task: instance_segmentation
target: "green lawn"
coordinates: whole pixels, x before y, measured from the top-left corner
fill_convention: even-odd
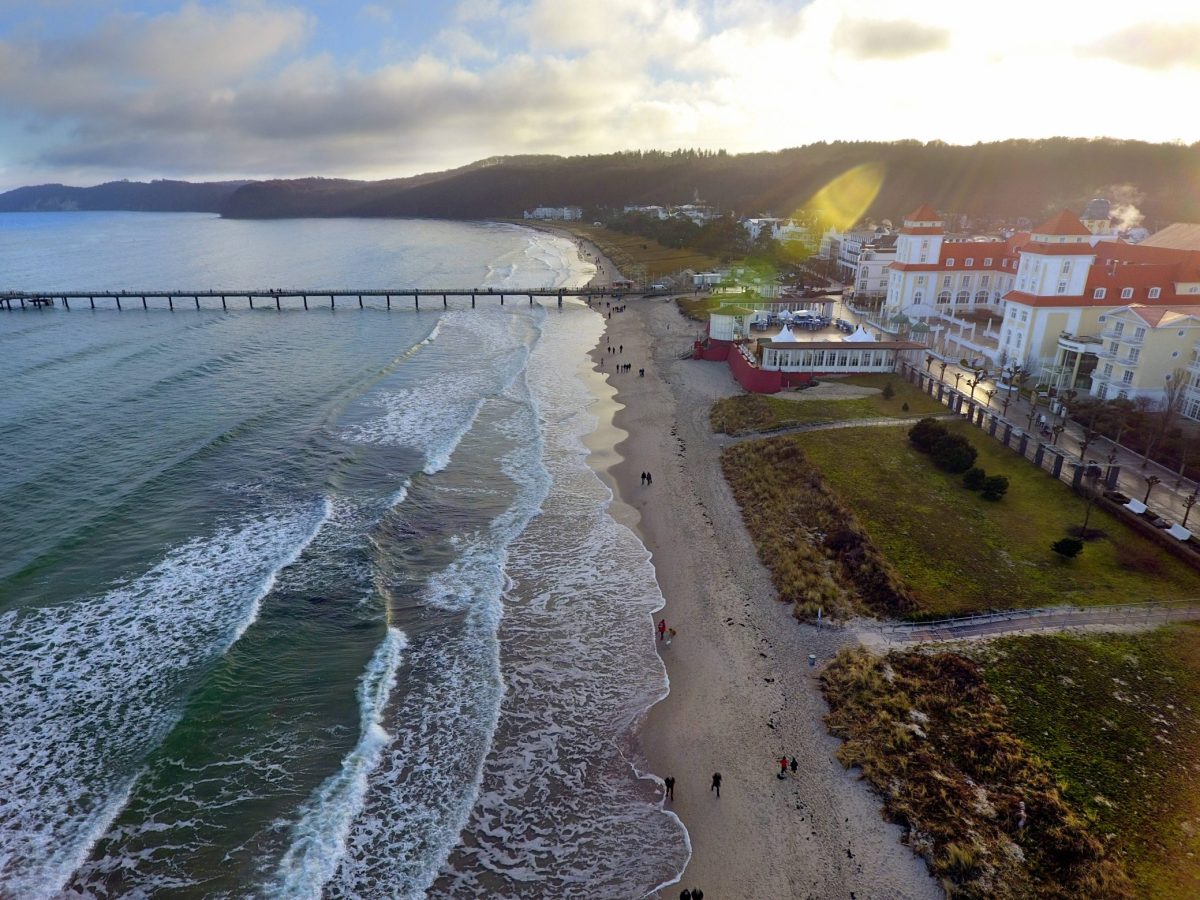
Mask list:
[[[914,417],[945,414],[946,407],[897,375],[885,374],[863,374],[826,380],[833,382],[882,389],[890,382],[895,396],[887,400],[880,394],[854,399],[787,399],[759,394],[745,394],[721,399],[714,404],[710,414],[713,430],[729,434],[769,432],[800,425],[819,424],[860,419]]]
[[[1085,814],[1095,831],[1116,853],[1144,896],[1168,898],[1200,896],[1200,627],[1179,625],[1144,633],[1077,636],[1053,635],[1008,638],[967,650],[984,663],[985,679],[1007,706],[1013,731],[1049,763],[1068,800]]]
[[[992,608],[1030,607],[1062,603],[1093,605],[1149,600],[1200,597],[1200,575],[1105,513],[1094,508],[1089,528],[1102,530],[1106,536],[1089,542],[1080,557],[1068,563],[1049,550],[1051,544],[1082,523],[1083,503],[1066,486],[1026,462],[981,431],[959,421],[948,426],[967,435],[979,452],[976,465],[1009,478],[1011,487],[1004,499],[993,504],[962,488],[960,478],[943,473],[909,445],[905,428],[870,428],[812,432],[791,437],[826,478],[928,614],[951,615]]]

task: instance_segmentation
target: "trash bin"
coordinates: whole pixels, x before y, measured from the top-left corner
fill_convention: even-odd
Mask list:
[[[809,667],[815,667],[816,661],[817,658],[815,654],[809,654],[808,657]]]

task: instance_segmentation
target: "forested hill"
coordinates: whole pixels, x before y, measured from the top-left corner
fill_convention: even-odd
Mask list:
[[[1065,206],[1077,210],[1094,195],[1133,201],[1149,219],[1200,221],[1200,146],[1105,140],[1051,139],[956,146],[937,143],[824,143],[776,152],[735,155],[693,151],[624,153],[576,157],[497,158],[457,170],[394,181],[352,182],[317,179],[259,182],[240,188],[222,211],[227,217],[336,216],[409,216],[460,219],[520,216],[523,210],[537,206],[618,207],[627,204],[678,204],[690,202],[697,193],[706,202],[740,214],[791,214],[830,180],[861,162],[882,164],[883,186],[867,214],[876,217],[897,217],[923,201],[940,209],[976,215],[1037,217]]]
[[[117,181],[86,188],[53,184],[23,187],[0,194],[0,212],[99,210],[114,210],[176,212],[219,212],[235,191],[248,182],[242,181],[193,183],[184,181],[157,180],[150,182]]]

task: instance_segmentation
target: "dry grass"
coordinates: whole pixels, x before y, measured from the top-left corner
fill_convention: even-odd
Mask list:
[[[978,663],[954,653],[895,652],[881,658],[861,649],[845,649],[822,673],[822,686],[831,710],[826,720],[831,732],[844,739],[837,756],[846,767],[857,767],[882,796],[887,817],[906,828],[906,842],[925,858],[951,898],[1081,897],[1132,897],[1130,879],[1063,796],[1047,764],[1014,732],[1006,708],[987,683]],[[1028,819],[1025,829],[1018,828],[1018,802],[1025,802]]]
[[[782,601],[793,603],[796,618],[812,619],[822,607],[826,616],[843,617],[866,610],[893,616],[912,611],[915,603],[853,516],[826,487],[820,475],[796,444],[785,438],[741,443],[725,449],[721,457],[722,469],[742,510],[743,518]]]
[[[708,271],[720,264],[713,258],[689,249],[678,249],[666,247],[653,240],[634,235],[628,235],[605,228],[582,223],[570,223],[563,226],[569,230],[595,243],[606,256],[628,277],[638,277],[643,270],[649,280],[690,269],[694,271]]]

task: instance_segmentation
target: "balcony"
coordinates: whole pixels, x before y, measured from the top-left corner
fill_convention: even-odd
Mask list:
[[[1066,332],[1061,332],[1057,343],[1059,347],[1076,353],[1098,355],[1103,345],[1099,337],[1088,335],[1073,335]]]
[[[1140,359],[1130,356],[1126,356],[1118,360],[1118,364],[1130,368],[1135,368],[1139,365]]]
[[[1125,334],[1123,330],[1105,329],[1101,334],[1102,339],[1114,340],[1127,340],[1129,336]]]

